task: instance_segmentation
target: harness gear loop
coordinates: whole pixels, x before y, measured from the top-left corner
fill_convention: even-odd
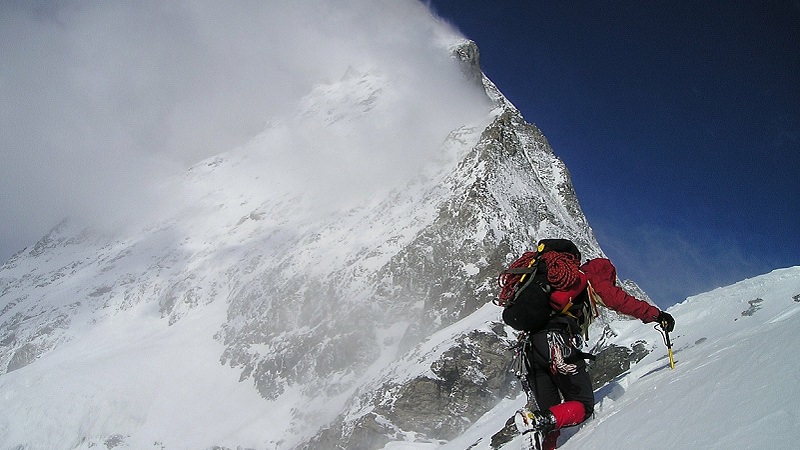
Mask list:
[[[528,371],[527,365],[525,359],[531,344],[528,332],[520,332],[517,341],[512,347],[514,351],[514,372],[515,376],[520,382],[522,388],[525,393],[528,400],[533,399],[533,393],[528,381],[527,375]]]
[[[577,372],[577,365],[565,362],[572,355],[573,351],[572,346],[567,344],[564,339],[562,333],[555,331],[549,331],[547,334],[547,340],[550,353],[550,369],[553,374],[559,373],[569,375]]]

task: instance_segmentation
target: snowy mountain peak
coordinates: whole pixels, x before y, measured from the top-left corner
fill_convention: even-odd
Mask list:
[[[38,244],[5,264],[2,270],[2,383],[16,393],[8,398],[31,405],[46,401],[24,387],[31,380],[49,386],[53,367],[63,372],[71,403],[79,399],[69,417],[36,436],[8,435],[2,445],[50,446],[62,442],[122,442],[135,447],[144,442],[162,442],[165,447],[235,445],[295,448],[338,417],[351,417],[352,405],[367,405],[389,383],[406,392],[410,407],[417,391],[403,385],[421,385],[418,377],[392,381],[394,362],[432,334],[474,313],[493,298],[496,270],[539,235],[556,229],[597,253],[597,247],[578,206],[565,167],[553,154],[542,134],[505,101],[493,102],[485,95],[499,96],[491,82],[482,77],[483,97],[475,96],[475,81],[443,87],[441,79],[421,83],[414,76],[368,65],[349,68],[338,80],[315,85],[292,112],[267,123],[264,130],[246,144],[207,159],[153,188],[164,193],[151,210],[115,233],[97,233],[74,222],[64,222]],[[176,406],[187,402],[189,393],[230,392],[237,402],[206,397],[202,422],[228,424],[197,436],[186,429],[164,430],[151,425],[168,421]],[[475,53],[447,58],[460,77],[475,71]],[[511,387],[491,380],[491,395],[481,394],[476,413],[489,407]],[[491,333],[456,339],[458,345],[483,341],[471,351],[499,342],[494,324]],[[414,411],[394,403],[392,416],[401,428],[417,422],[403,421]],[[97,410],[115,419],[86,427]],[[118,374],[112,361],[137,365],[137,370]],[[97,374],[90,385],[77,381],[86,374],[79,366]],[[246,410],[242,423],[232,424],[237,404]],[[30,427],[50,416],[26,417]],[[7,415],[4,428],[19,424]],[[385,441],[392,434],[366,437]],[[112,414],[108,403],[123,405]],[[464,425],[455,423],[448,436]],[[475,48],[470,42],[455,49]]]
[[[152,186],[146,209],[133,204],[99,230],[69,219],[0,267],[0,387],[5,405],[0,420],[0,447],[5,448],[269,448],[391,448],[396,442],[420,446],[460,442],[500,417],[519,391],[507,368],[512,332],[499,322],[500,310],[492,304],[497,273],[512,259],[542,237],[572,238],[587,258],[602,254],[577,200],[567,169],[544,138],[480,71],[476,44],[435,36],[436,53],[425,47],[426,76],[385,57],[362,58],[310,83],[292,107],[266,119],[263,128],[235,148],[227,148]],[[633,336],[637,324],[611,316],[596,324],[594,345],[600,351],[613,345],[626,356],[646,346],[631,374],[653,363],[658,342]],[[691,328],[692,299],[674,309],[678,318]],[[754,315],[767,301],[749,300]]]

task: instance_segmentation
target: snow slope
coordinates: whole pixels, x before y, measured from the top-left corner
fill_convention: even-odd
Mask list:
[[[265,430],[287,422],[287,418],[264,411],[263,404],[248,384],[238,382],[238,372],[216,362],[222,346],[211,338],[225,312],[215,305],[168,327],[154,309],[145,306],[139,307],[85,330],[73,330],[78,337],[66,344],[50,356],[46,364],[32,364],[0,377],[0,394],[6,409],[0,424],[0,448],[8,449],[27,442],[30,449],[89,448],[110,448],[124,444],[130,448],[204,448],[209,440],[218,440],[223,446],[234,433],[237,441],[256,445]],[[118,430],[104,440],[76,438],[77,429],[82,436],[108,436],[108,430]],[[169,436],[173,440],[154,443],[140,436]],[[197,339],[198,334],[207,336],[207,340]]]
[[[676,362],[675,370],[669,369],[665,346],[651,326],[629,321],[617,329],[619,345],[645,339],[654,350],[627,373],[597,391],[595,416],[576,429],[565,430],[559,448],[568,449],[795,449],[800,441],[800,414],[795,407],[800,399],[800,367],[795,358],[800,350],[797,321],[800,316],[800,266],[779,270],[689,298],[669,310],[676,320],[676,330],[671,334]],[[442,449],[489,449],[489,439],[524,402],[524,397],[512,401],[504,401],[459,438],[443,445]],[[386,446],[386,450],[437,448],[431,444],[414,445],[395,443]],[[509,449],[524,448],[522,439],[518,438],[502,448]]]

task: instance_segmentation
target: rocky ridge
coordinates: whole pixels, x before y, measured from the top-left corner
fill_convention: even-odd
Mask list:
[[[356,398],[346,413],[303,447],[363,449],[379,448],[393,440],[446,441],[455,437],[505,397],[515,397],[521,392],[511,369],[511,349],[516,334],[499,320],[499,308],[490,304],[497,292],[495,281],[498,273],[513,257],[528,249],[540,237],[566,237],[575,241],[588,257],[602,256],[601,252],[581,210],[566,167],[556,156],[543,134],[536,126],[528,123],[487,78],[482,78],[487,93],[495,102],[498,114],[482,133],[477,145],[464,157],[451,177],[454,195],[440,207],[438,217],[386,267],[389,273],[405,272],[418,283],[432,280],[426,291],[425,321],[418,326],[427,331],[449,325],[406,355],[398,367],[409,367],[409,361],[417,361],[418,373],[391,374]],[[640,346],[633,349],[611,345],[606,341],[615,335],[610,323],[621,318],[613,313],[606,312],[594,326],[594,351],[600,354],[591,369],[598,385],[611,380],[649,351]],[[468,42],[454,53],[466,59],[467,73],[474,73],[478,51]],[[435,345],[436,336],[447,336],[446,340]],[[410,267],[401,265],[409,257]],[[495,439],[499,445],[508,439]]]

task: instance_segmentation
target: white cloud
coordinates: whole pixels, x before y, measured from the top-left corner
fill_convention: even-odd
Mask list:
[[[466,104],[457,100],[464,90],[440,43],[455,33],[432,16],[423,4],[414,0],[350,0],[332,3],[322,0],[274,1],[262,2],[72,2],[4,3],[0,8],[0,147],[0,220],[5,234],[0,245],[0,260],[31,243],[67,214],[92,219],[149,201],[146,188],[165,175],[205,158],[246,143],[264,130],[265,124],[301,107],[298,102],[318,85],[340,82],[349,70],[377,67],[376,72],[392,78],[393,94],[406,98],[382,106],[405,109],[377,115],[368,121],[372,134],[361,129],[327,147],[339,162],[350,147],[360,149],[350,156],[354,166],[365,164],[353,173],[363,176],[373,172],[362,167],[412,167],[401,163],[423,155],[442,128],[458,122]],[[325,149],[311,144],[306,148],[314,153]],[[324,137],[309,132],[308,139]]]

